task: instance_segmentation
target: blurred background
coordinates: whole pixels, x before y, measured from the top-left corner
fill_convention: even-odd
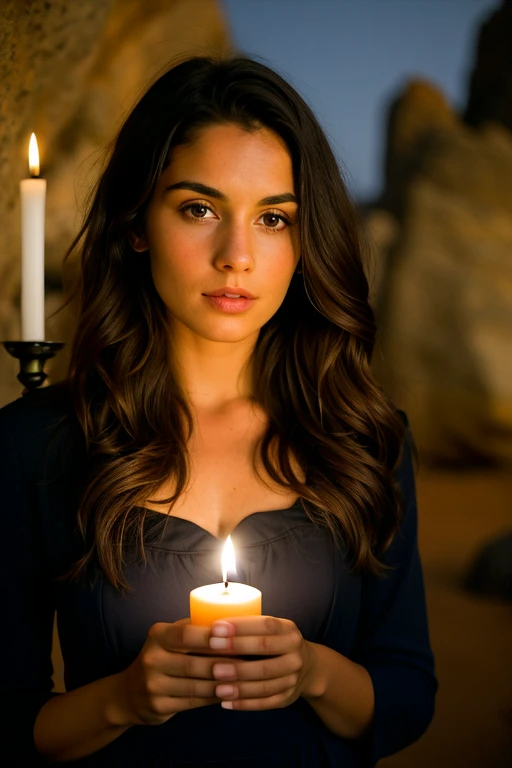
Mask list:
[[[386,768],[452,768],[499,768],[512,765],[512,319],[512,0],[198,0],[1,0],[0,13],[0,339],[20,339],[20,223],[19,180],[27,176],[27,146],[31,131],[37,134],[48,191],[46,213],[46,310],[49,317],[63,301],[63,256],[79,226],[83,205],[101,167],[102,151],[150,80],[177,55],[239,50],[259,58],[288,78],[310,103],[327,132],[349,188],[361,211],[368,251],[371,294],[379,325],[379,340],[374,359],[375,374],[397,405],[407,410],[420,453],[418,480],[420,532],[432,637],[440,686],[436,716],[428,732],[416,744],[379,764]],[[16,362],[0,349],[0,406],[20,395]],[[74,326],[70,311],[48,318],[47,339],[69,341]],[[54,381],[65,375],[66,353],[61,351],[50,370]]]

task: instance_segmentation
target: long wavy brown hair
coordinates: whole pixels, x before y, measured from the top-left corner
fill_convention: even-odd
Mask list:
[[[202,127],[231,122],[251,131],[264,126],[282,137],[291,155],[298,202],[302,274],[295,274],[278,312],[261,328],[251,359],[254,397],[268,415],[268,428],[254,451],[253,464],[259,456],[270,478],[300,496],[308,513],[344,542],[353,569],[382,575],[387,570],[379,558],[397,533],[401,515],[400,494],[393,474],[404,442],[404,423],[371,374],[371,360],[376,331],[362,259],[360,225],[328,141],[307,103],[282,77],[261,63],[239,56],[221,60],[199,57],[182,62],[162,75],[147,91],[120,129],[81,230],[69,251],[81,251],[80,305],[77,331],[72,345],[69,380],[74,407],[88,448],[91,469],[77,518],[85,543],[85,554],[74,569],[79,574],[94,560],[117,589],[124,589],[123,558],[127,541],[135,542],[144,560],[144,503],[171,477],[176,491],[165,503],[168,512],[187,485],[190,466],[187,445],[194,427],[187,399],[171,371],[165,308],[153,285],[148,256],[133,252],[129,234],[143,230],[146,212],[159,176],[171,160],[173,147],[190,141]],[[304,474],[304,483],[295,474],[289,455],[295,456]]]

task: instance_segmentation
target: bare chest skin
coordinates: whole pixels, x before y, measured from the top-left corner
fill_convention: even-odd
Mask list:
[[[221,415],[203,415],[197,420],[195,431],[188,445],[191,459],[191,468],[189,484],[171,510],[172,516],[190,520],[218,538],[225,538],[246,517],[254,512],[261,512],[287,508],[293,505],[298,495],[273,482],[260,464],[258,468],[268,487],[258,478],[252,466],[251,458],[253,446],[266,428],[265,418],[251,409],[244,408]],[[167,483],[152,498],[163,499],[172,494],[172,483]],[[147,502],[145,506],[163,513],[165,507]]]

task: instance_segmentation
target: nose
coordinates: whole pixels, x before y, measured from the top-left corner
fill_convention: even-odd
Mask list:
[[[250,271],[254,268],[254,247],[250,225],[244,223],[231,221],[232,222],[225,222],[222,228],[219,228],[219,237],[216,248],[214,261],[215,267],[221,271],[243,272]]]

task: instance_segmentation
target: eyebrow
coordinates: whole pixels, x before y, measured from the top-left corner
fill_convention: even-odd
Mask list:
[[[228,201],[228,197],[215,188],[208,186],[198,182],[188,181],[184,180],[168,186],[166,192],[178,189],[188,190],[210,197],[218,199],[224,202]],[[272,205],[276,205],[288,202],[298,203],[296,196],[291,193],[281,193],[283,194],[269,196],[262,199],[257,204],[261,206]]]

